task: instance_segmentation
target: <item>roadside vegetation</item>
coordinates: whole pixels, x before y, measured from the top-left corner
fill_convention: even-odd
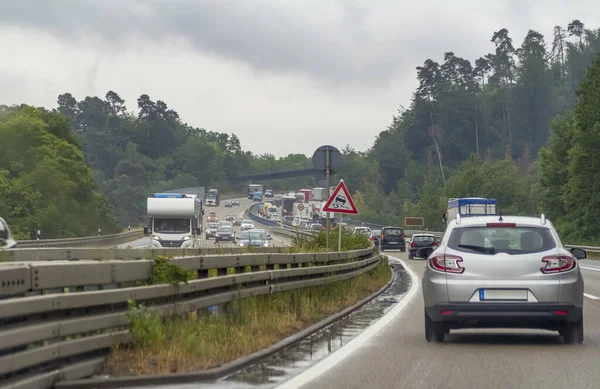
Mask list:
[[[387,284],[392,276],[386,256],[382,258],[378,266],[373,270],[352,279],[320,286],[265,295],[232,302],[218,307],[218,314],[206,309],[176,316],[161,318],[148,307],[131,302],[128,313],[133,340],[131,344],[114,347],[108,359],[109,374],[116,376],[189,372],[211,368],[263,349],[348,307],[367,297]],[[194,278],[193,274],[180,269],[166,258],[162,257],[157,259],[148,284],[186,282]],[[309,239],[298,240],[292,249],[316,252],[325,251],[324,233]],[[369,247],[370,243],[366,238],[348,237],[343,246],[345,250]],[[208,277],[214,277],[216,273],[210,272]]]

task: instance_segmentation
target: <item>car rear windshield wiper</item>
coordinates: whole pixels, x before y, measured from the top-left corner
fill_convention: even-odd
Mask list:
[[[489,247],[473,245],[467,245],[459,244],[458,247],[463,248],[469,249],[485,253],[495,253],[495,247],[491,246]]]

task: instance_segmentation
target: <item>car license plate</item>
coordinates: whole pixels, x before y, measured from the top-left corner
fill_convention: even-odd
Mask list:
[[[390,244],[399,244],[399,242],[390,242]]]
[[[528,297],[528,291],[525,289],[480,289],[479,293],[480,301],[499,300],[522,301],[527,301]]]

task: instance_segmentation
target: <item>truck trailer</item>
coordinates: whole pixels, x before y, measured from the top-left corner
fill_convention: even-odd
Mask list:
[[[209,206],[219,206],[220,204],[220,195],[218,190],[216,189],[209,189],[209,190],[206,196],[206,205]]]
[[[447,212],[445,216],[447,222],[454,219],[459,215],[463,217],[484,216],[497,215],[496,210],[496,199],[481,198],[475,197],[468,198],[450,198],[448,201],[448,205]]]
[[[168,193],[161,194],[152,194],[147,200],[147,210],[150,221],[149,233],[152,237],[151,242],[152,246],[156,248],[196,248],[200,247],[200,235],[202,232],[202,201],[196,198],[184,194]]]

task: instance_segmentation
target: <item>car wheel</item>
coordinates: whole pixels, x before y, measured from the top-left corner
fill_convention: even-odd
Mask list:
[[[565,344],[579,344],[583,343],[584,337],[583,315],[580,319],[573,323],[566,323],[563,327],[559,332],[563,337]]]
[[[440,343],[444,341],[446,333],[447,333],[446,328],[443,323],[434,321],[430,319],[426,312],[424,312],[425,326],[425,337],[428,342]]]

